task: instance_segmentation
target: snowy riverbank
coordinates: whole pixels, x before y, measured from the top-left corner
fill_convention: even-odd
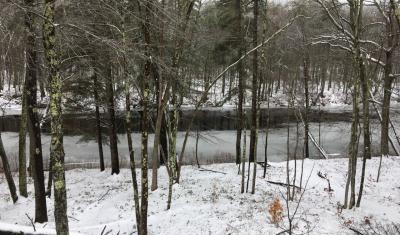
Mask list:
[[[286,172],[286,163],[281,163],[271,163],[271,167],[267,169],[267,179],[262,178],[262,169],[258,165],[256,194],[240,194],[240,177],[234,164],[225,164],[209,165],[204,168],[226,173],[225,174],[199,170],[193,166],[184,166],[181,185],[174,185],[172,210],[166,211],[167,189],[167,175],[164,167],[159,170],[159,190],[150,193],[149,204],[149,234],[275,234],[287,229],[286,209],[284,197],[286,188],[268,183],[267,180],[285,182]],[[369,222],[373,225],[380,224],[400,223],[400,157],[383,158],[381,181],[376,183],[376,176],[379,157],[368,161],[364,195],[360,208],[340,211],[337,206],[343,202],[347,165],[347,159],[315,160],[305,160],[304,168],[303,187],[310,175],[309,181],[294,222],[296,224],[295,231],[303,233],[320,234],[354,234],[347,226],[361,228]],[[124,168],[118,176],[111,176],[109,169],[102,173],[92,169],[76,169],[66,172],[68,195],[68,212],[71,231],[82,234],[100,234],[106,225],[105,231],[112,230],[111,234],[131,234],[136,231],[134,224],[133,196],[130,171]],[[0,177],[0,229],[6,226],[16,229],[32,230],[30,222],[25,213],[33,218],[34,214],[33,182],[29,181],[29,198],[20,198],[16,205],[11,203],[3,173]],[[278,227],[271,223],[268,208],[275,198],[279,199],[284,209],[284,220]],[[36,224],[37,230],[54,228],[53,201],[48,198],[48,211],[50,222],[45,224]],[[334,192],[326,192],[327,181],[318,177],[317,172],[326,173]],[[290,204],[290,213],[293,213],[301,194],[297,193],[295,202]],[[302,161],[298,161],[298,177]],[[358,163],[360,173],[361,162]],[[290,165],[295,166],[293,160]]]

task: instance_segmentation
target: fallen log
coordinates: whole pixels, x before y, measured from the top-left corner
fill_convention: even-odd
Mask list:
[[[215,173],[225,174],[226,176],[227,173],[219,171],[212,170],[203,168],[202,167],[198,169],[200,170],[198,171],[207,171]]]
[[[298,188],[296,189],[300,189],[300,187],[293,185],[289,184],[289,185],[285,183],[272,181],[266,181],[269,183],[285,187],[289,187],[287,186]]]

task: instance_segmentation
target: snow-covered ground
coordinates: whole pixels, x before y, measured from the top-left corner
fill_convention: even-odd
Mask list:
[[[258,165],[256,191],[254,195],[248,193],[240,194],[241,177],[237,173],[237,167],[233,164],[223,164],[211,165],[204,167],[226,174],[200,170],[193,166],[184,166],[181,184],[174,186],[172,209],[166,211],[167,189],[167,175],[164,168],[159,169],[159,189],[149,195],[149,234],[276,234],[288,228],[285,198],[286,188],[268,183],[267,180],[285,182],[285,162],[271,164],[267,171],[267,179],[262,178],[262,169]],[[373,226],[379,224],[400,223],[400,157],[383,158],[381,179],[379,183],[375,181],[379,157],[368,161],[364,195],[360,208],[340,211],[340,206],[343,202],[347,165],[347,159],[315,160],[305,160],[304,167],[303,188],[306,184],[306,189],[300,202],[298,211],[293,222],[295,232],[315,234],[354,234],[348,227],[361,228],[369,223]],[[110,234],[131,234],[136,233],[131,175],[129,169],[123,169],[119,175],[110,176],[108,171],[101,173],[96,170],[74,169],[66,173],[68,196],[68,213],[71,232],[83,234],[100,234],[105,226],[105,231],[113,230]],[[4,176],[0,174],[0,227],[19,229],[32,230],[30,222],[25,214],[34,217],[33,183],[29,179],[29,198],[21,198],[14,206],[11,202]],[[283,209],[283,221],[277,225],[273,224],[268,209],[274,199],[279,199]],[[45,228],[47,232],[54,228],[53,201],[48,199],[49,223],[35,225],[38,230]],[[317,176],[318,172],[326,174],[334,191],[326,192],[327,181]],[[293,214],[301,195],[298,191],[294,202],[290,202],[289,213]],[[301,161],[297,165],[299,177]],[[298,177],[296,185],[300,185]],[[358,164],[360,172],[361,161]]]

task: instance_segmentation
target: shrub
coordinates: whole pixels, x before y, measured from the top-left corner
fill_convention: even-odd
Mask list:
[[[269,209],[268,210],[271,217],[271,221],[272,223],[277,225],[278,224],[282,221],[283,217],[283,208],[278,198],[277,198],[269,205]]]

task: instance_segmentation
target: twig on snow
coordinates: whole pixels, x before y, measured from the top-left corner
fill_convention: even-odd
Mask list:
[[[36,232],[36,228],[34,223],[31,217],[26,213],[25,214],[30,221],[32,226],[33,226],[34,232]]]

